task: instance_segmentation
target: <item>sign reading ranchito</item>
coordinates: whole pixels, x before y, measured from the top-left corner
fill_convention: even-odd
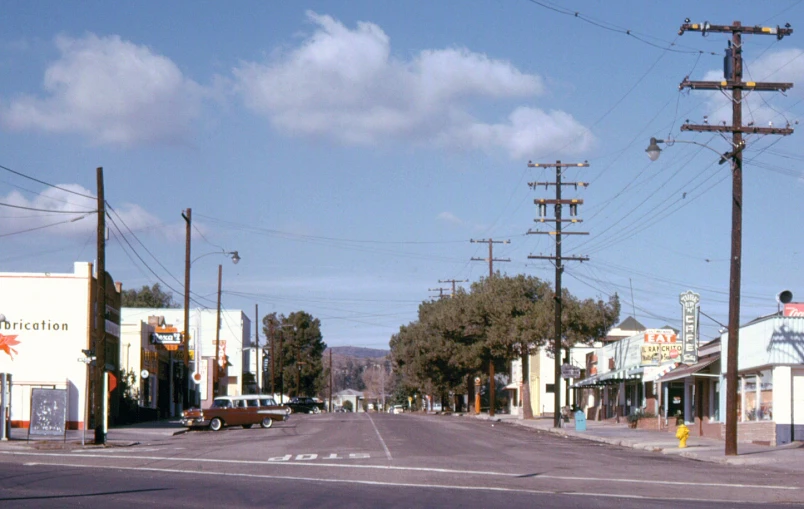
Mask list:
[[[683,341],[682,362],[686,364],[693,364],[697,362],[698,358],[697,348],[698,330],[698,311],[700,299],[699,295],[691,291],[680,294],[679,301],[682,307],[682,325],[683,329],[682,334]]]
[[[644,343],[641,347],[641,365],[658,365],[666,362],[677,361],[681,355],[681,345],[677,341],[677,336],[674,330],[670,329],[649,329],[644,332]]]

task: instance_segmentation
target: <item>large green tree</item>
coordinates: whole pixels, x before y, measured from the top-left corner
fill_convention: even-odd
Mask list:
[[[146,285],[138,290],[134,289],[124,290],[122,293],[122,307],[148,308],[177,308],[181,306],[173,300],[172,292],[167,292],[162,290],[159,283],[155,283],[150,287]]]
[[[459,291],[454,297],[420,305],[418,320],[402,327],[391,339],[392,357],[403,377],[406,386],[459,392],[460,385],[493,364],[496,370],[503,370],[509,361],[521,357],[523,364],[523,374],[527,372],[528,356],[544,346],[555,351],[555,294],[548,283],[532,276],[502,276],[498,274],[474,283],[469,292]],[[564,289],[562,293],[562,347],[567,348],[579,343],[587,344],[603,336],[619,317],[619,301],[616,295],[608,301],[579,300]],[[528,377],[523,376],[523,397],[526,417],[531,417]]]
[[[323,353],[326,348],[320,329],[320,320],[303,311],[297,311],[286,316],[273,313],[263,317],[263,331],[269,342],[267,349],[269,353],[269,367],[270,365],[270,342],[274,341],[274,384],[276,388],[291,396],[314,396],[321,392],[326,383],[323,366]]]

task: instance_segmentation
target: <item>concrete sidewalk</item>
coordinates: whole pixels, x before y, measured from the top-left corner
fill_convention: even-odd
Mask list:
[[[699,461],[735,465],[762,465],[775,469],[794,472],[804,472],[804,442],[796,442],[778,447],[771,447],[746,443],[738,443],[738,456],[726,456],[724,441],[711,438],[690,436],[687,449],[680,449],[674,433],[663,431],[630,429],[625,423],[616,424],[608,422],[586,421],[587,431],[575,431],[574,421],[562,424],[567,427],[553,428],[553,418],[538,418],[526,420],[514,415],[503,414],[492,417],[487,414],[470,415],[475,418],[507,423],[561,435],[570,436],[593,441],[670,455],[675,455]]]
[[[128,447],[155,440],[163,440],[186,430],[177,419],[142,422],[130,425],[110,427],[107,433],[107,443],[105,447]],[[65,436],[31,436],[29,441],[28,428],[12,428],[8,441],[0,442],[0,449],[30,448],[39,449],[64,449],[103,448],[104,446],[94,445],[94,430],[83,431],[68,430]]]

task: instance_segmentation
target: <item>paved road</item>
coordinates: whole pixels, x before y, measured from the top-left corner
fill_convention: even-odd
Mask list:
[[[268,430],[232,428],[219,432],[199,431],[172,436],[172,429],[141,429],[113,430],[109,436],[136,439],[140,444],[126,447],[59,449],[56,444],[39,444],[38,448],[14,442],[0,447],[0,504],[18,507],[61,507],[65,505],[132,507],[215,507],[251,507],[261,505],[292,507],[363,507],[367,506],[410,507],[667,507],[728,507],[804,503],[804,482],[796,475],[763,468],[707,464],[680,458],[612,446],[510,425],[450,416],[367,414],[293,415],[290,421]]]

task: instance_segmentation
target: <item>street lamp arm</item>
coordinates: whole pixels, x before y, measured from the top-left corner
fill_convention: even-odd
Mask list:
[[[653,161],[657,160],[662,150],[658,144],[663,143],[670,147],[676,143],[693,144],[707,149],[715,153],[720,157],[719,164],[723,164],[728,160],[732,159],[736,154],[743,150],[745,146],[745,142],[743,141],[730,152],[722,153],[708,145],[699,142],[688,140],[679,140],[671,138],[664,140],[651,137],[649,147],[645,150],[652,162]]]
[[[215,254],[220,254],[231,257],[233,263],[236,264],[240,261],[241,257],[239,256],[238,251],[233,251],[229,252],[229,251],[222,250],[220,251],[215,251],[203,254],[197,257],[190,262],[191,265],[201,258]]]

